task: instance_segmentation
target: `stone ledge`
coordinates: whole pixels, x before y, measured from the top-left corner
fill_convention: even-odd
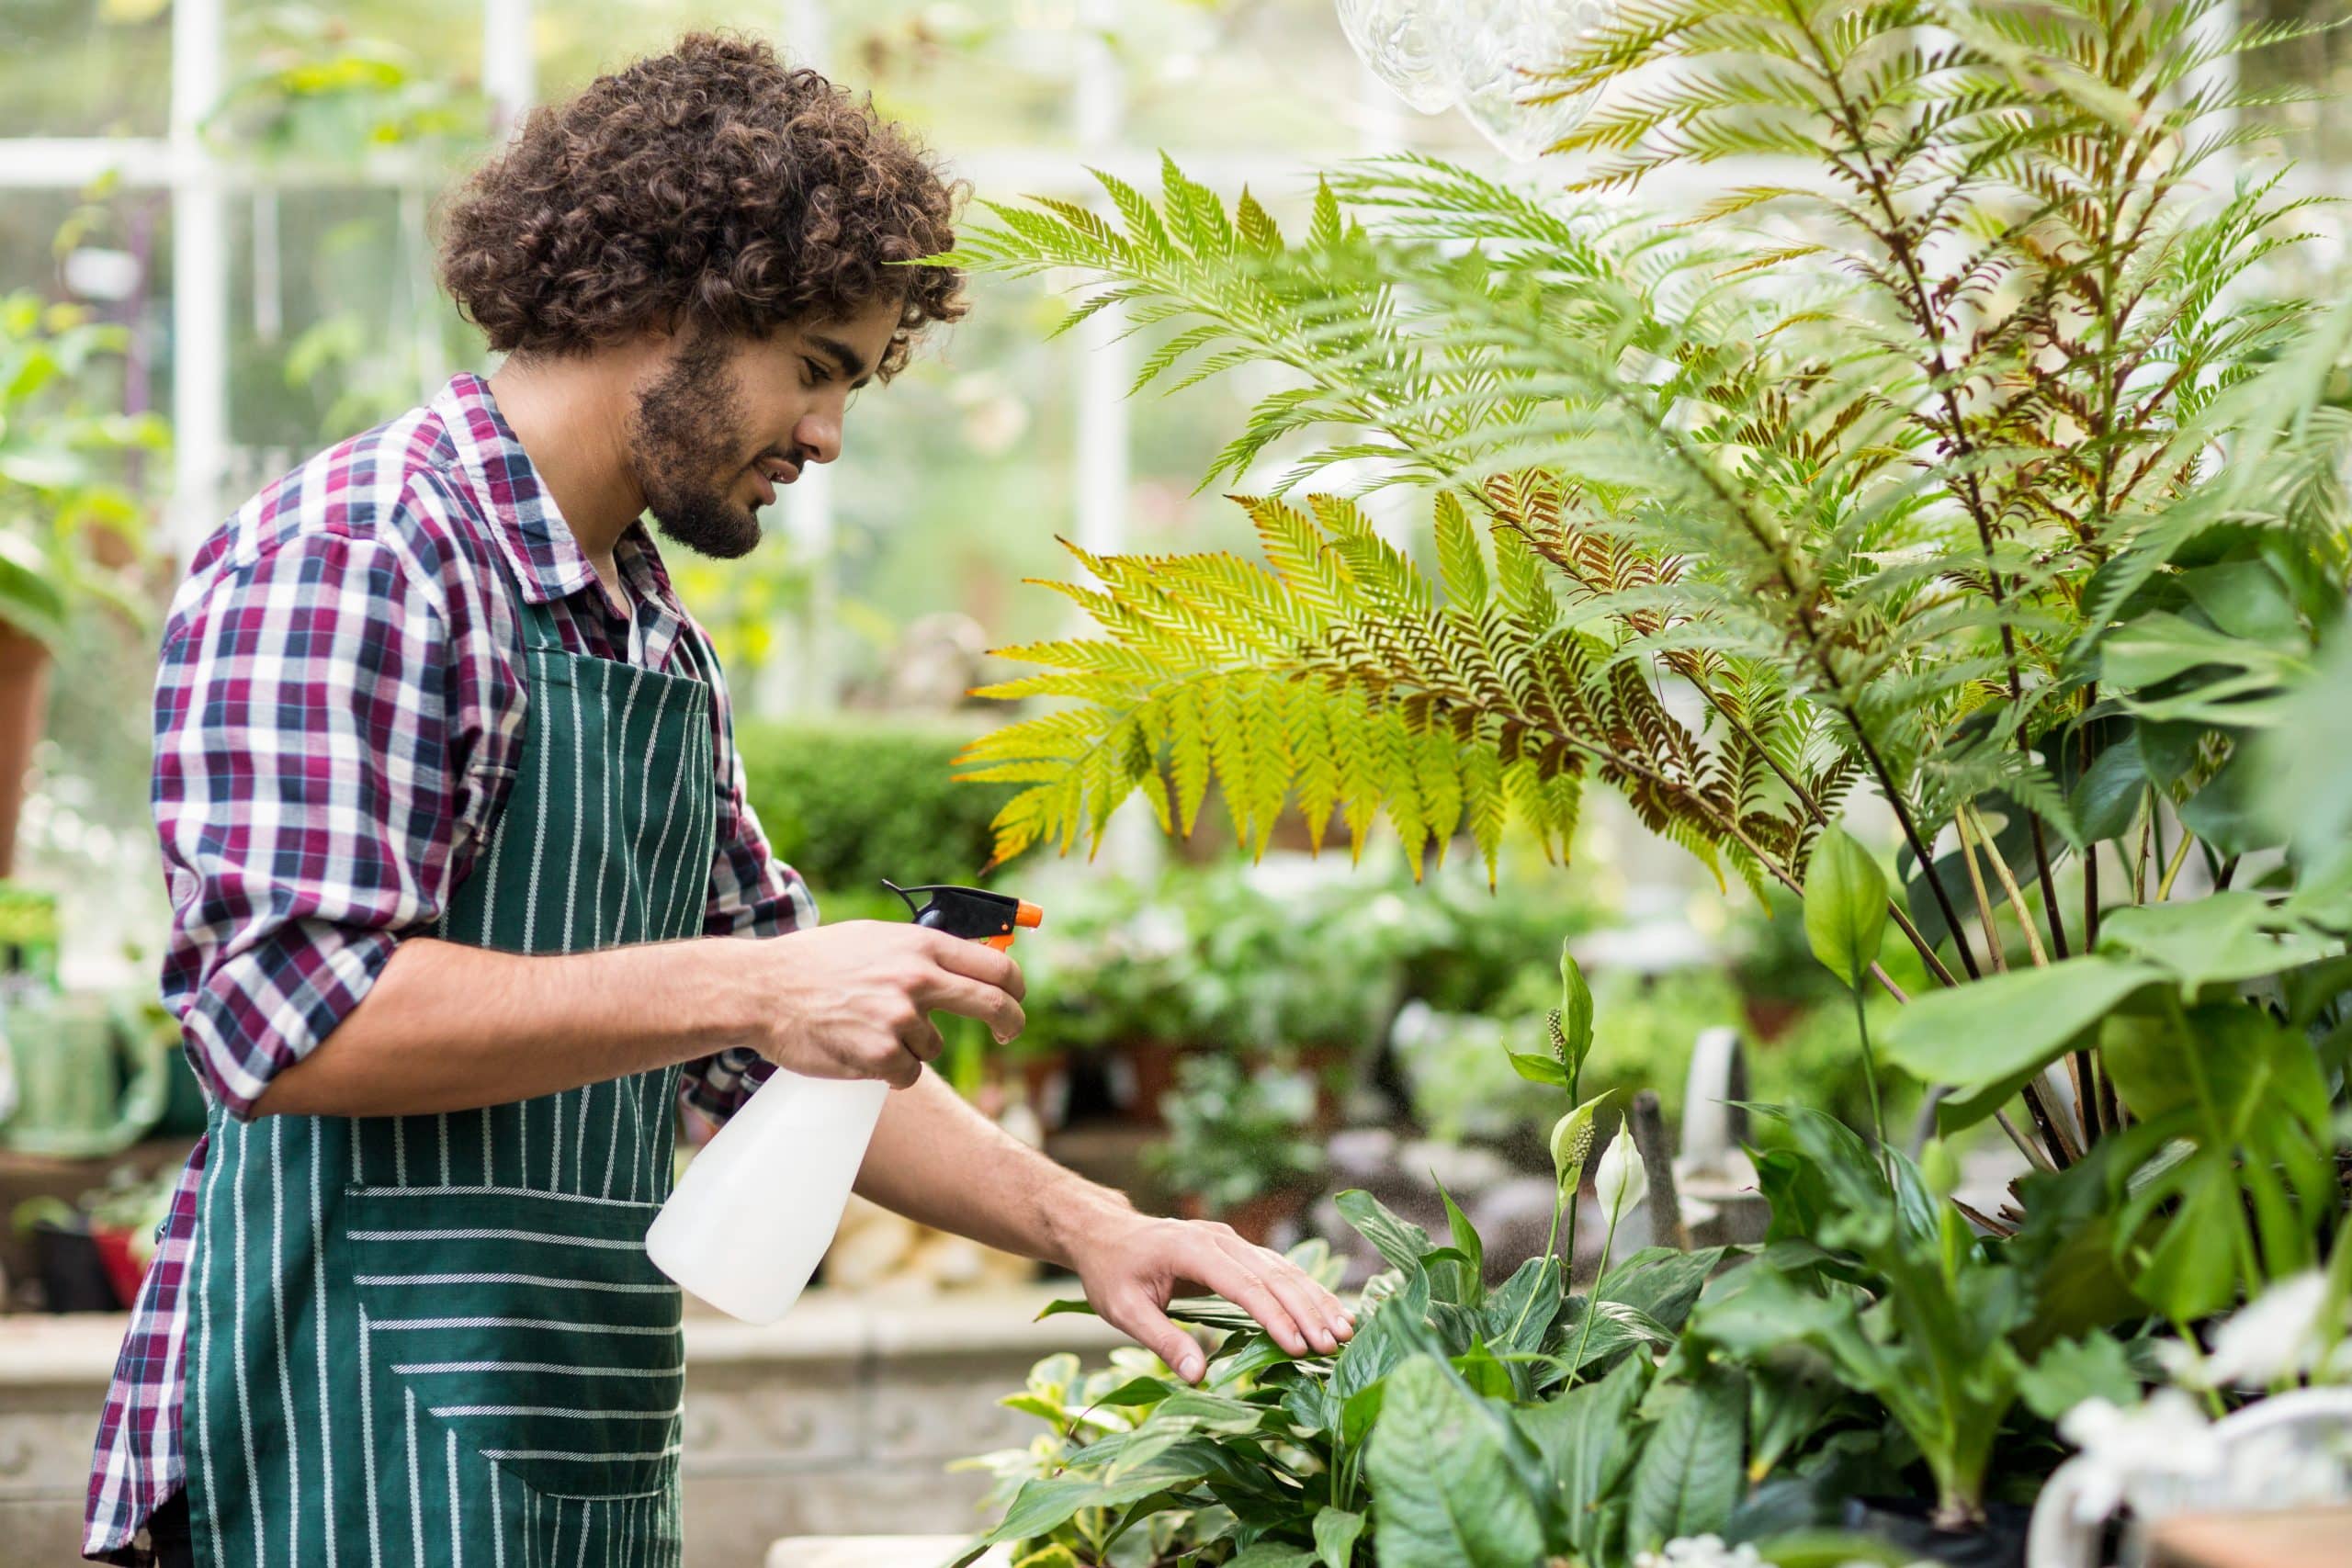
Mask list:
[[[784,1320],[764,1326],[741,1324],[691,1302],[684,1325],[688,1365],[704,1367],[734,1363],[946,1359],[1028,1354],[1035,1359],[1062,1349],[1094,1357],[1127,1340],[1114,1328],[1093,1316],[1063,1315],[1037,1323],[1035,1314],[1058,1296],[1075,1292],[1042,1287],[1007,1292],[974,1292],[921,1299],[841,1295],[813,1288]],[[0,1315],[0,1389],[72,1386],[108,1381],[130,1318],[124,1314],[27,1314]]]

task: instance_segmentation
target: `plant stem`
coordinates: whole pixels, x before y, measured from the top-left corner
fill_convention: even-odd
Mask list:
[[[2153,901],[2156,903],[2165,902],[2169,897],[2176,879],[2186,863],[2189,848],[2199,840],[2184,826],[2181,838],[2161,878]]]
[[[1871,1106],[1879,1161],[1889,1182],[1890,1194],[1894,1191],[1891,1162],[1888,1150],[1877,1072],[1867,1027],[1866,1010],[1860,987],[1855,987],[1851,991]]]
[[[2051,961],[2018,884],[1990,834],[1986,832],[1981,816],[1969,807],[1963,807],[1959,814],[1971,821],[1975,840],[1983,846],[1986,859],[2017,916],[2027,942],[2030,958],[2036,967],[2047,967]]]
[[[1842,711],[1858,744],[1897,818],[1908,844],[1935,898],[1965,970],[1973,980],[1982,974],[1970,946],[1956,908],[1938,873],[1930,847],[1921,837],[1904,795],[1896,788],[1892,774],[1860,722],[1858,715],[1849,706]],[[1906,919],[1902,923],[1906,933],[1931,964],[1937,963],[1934,953]]]
[[[1604,1243],[1592,1291],[1587,1297],[1584,1319],[1569,1365],[1567,1379],[1562,1393],[1574,1387],[1580,1371],[1583,1353],[1588,1342],[1599,1303],[1598,1293],[1609,1272],[1609,1263],[1618,1215],[1612,1206],[1605,1230]],[[1621,1127],[1619,1135],[1630,1138],[1630,1129]]]
[[[2007,967],[2004,945],[1998,936],[1995,916],[1975,852],[1973,838],[1964,808],[1955,815],[1954,822],[1962,848],[1963,863],[1973,892],[1991,967],[1995,973],[2005,973]]]

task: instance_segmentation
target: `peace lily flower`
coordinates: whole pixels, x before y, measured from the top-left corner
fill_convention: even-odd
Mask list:
[[[1639,1553],[1634,1560],[1634,1568],[1775,1568],[1749,1543],[1729,1546],[1713,1533],[1668,1540],[1660,1551]],[[1842,1568],[1872,1568],[1871,1564],[1852,1562]],[[1928,1564],[1915,1564],[1913,1568],[1933,1568]]]
[[[1633,1207],[1642,1201],[1647,1193],[1647,1174],[1633,1144],[1629,1123],[1621,1123],[1620,1133],[1602,1156],[1594,1176],[1596,1192],[1608,1223],[1613,1225]]]
[[[1606,1097],[1600,1095],[1562,1116],[1555,1123],[1548,1141],[1558,1186],[1565,1190],[1572,1190],[1580,1180],[1595,1138],[1595,1116]]]
[[[2280,1381],[2309,1377],[2320,1371],[2324,1321],[2328,1292],[2325,1275],[2315,1269],[2277,1280],[2221,1325],[2213,1334],[2211,1352],[2199,1353],[2192,1341],[2173,1341],[2161,1344],[2158,1352],[2174,1381],[2192,1389],[2266,1386]],[[2352,1351],[2341,1346],[2326,1371],[2335,1377],[2352,1371]]]
[[[2081,1449],[2084,1477],[2075,1499],[2075,1515],[2079,1523],[2089,1524],[2109,1517],[2125,1499],[2180,1482],[2200,1480],[2220,1473],[2223,1451],[2194,1399],[2182,1390],[2165,1388],[2135,1407],[2120,1408],[2097,1396],[2081,1402],[2059,1421],[2060,1434]]]

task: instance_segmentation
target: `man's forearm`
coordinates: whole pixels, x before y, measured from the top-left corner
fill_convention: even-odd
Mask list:
[[[304,1059],[278,1072],[262,1096],[255,1113],[357,1116],[431,1113],[512,1102],[690,1060],[742,1041],[749,1008],[716,937],[568,954],[520,955],[418,937],[400,944],[362,1002]]]
[[[1007,1251],[1069,1269],[1076,1264],[1075,1244],[1104,1224],[1137,1217],[1125,1196],[1087,1180],[1009,1135],[968,1105],[935,1073],[926,1072],[915,1086],[890,1094],[855,1185],[860,1195],[911,1218]]]

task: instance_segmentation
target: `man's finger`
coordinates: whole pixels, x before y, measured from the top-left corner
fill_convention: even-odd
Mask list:
[[[1008,992],[992,985],[944,970],[915,988],[914,998],[923,1008],[946,1011],[985,1022],[1001,1044],[1017,1037],[1025,1027],[1025,1014],[1019,1002]]]
[[[944,936],[933,945],[933,959],[941,968],[1001,989],[1017,1000],[1025,998],[1025,980],[1016,961],[1008,954],[975,941]]]
[[[1337,1353],[1341,1338],[1338,1329],[1340,1316],[1334,1303],[1327,1306],[1320,1286],[1280,1256],[1233,1235],[1218,1235],[1216,1243],[1261,1280],[1287,1311],[1314,1348],[1327,1355]]]
[[[1315,1348],[1282,1298],[1275,1293],[1256,1269],[1204,1236],[1197,1245],[1200,1261],[1184,1265],[1184,1272],[1196,1276],[1209,1289],[1250,1313],[1286,1352],[1294,1356],[1307,1356]]]
[[[1205,1360],[1195,1340],[1148,1297],[1139,1292],[1106,1305],[1104,1315],[1120,1330],[1154,1353],[1184,1382],[1196,1384],[1205,1371]]]

